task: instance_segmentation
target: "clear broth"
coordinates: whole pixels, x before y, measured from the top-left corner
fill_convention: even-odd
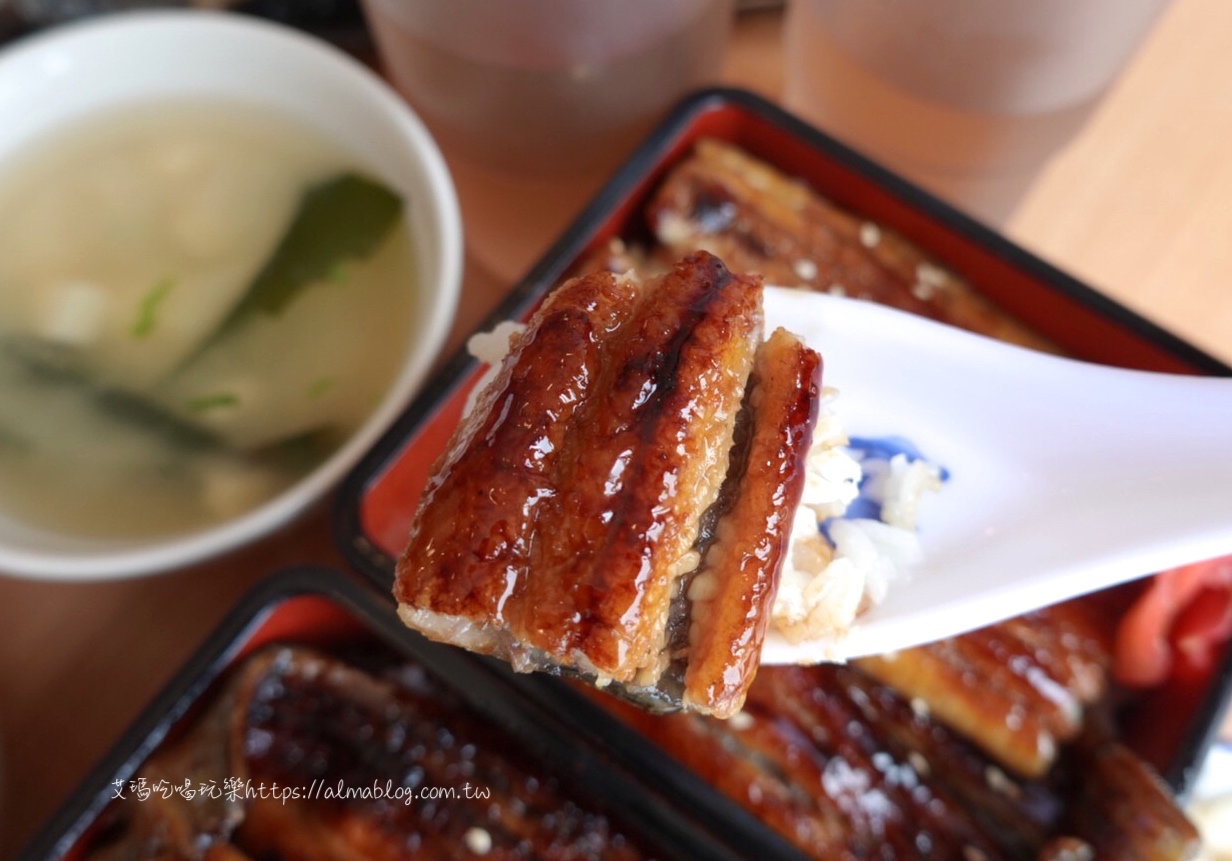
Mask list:
[[[85,119],[11,157],[0,171],[0,508],[9,517],[50,531],[95,537],[136,538],[192,531],[234,517],[272,498],[309,472],[356,429],[381,399],[401,366],[412,324],[414,262],[405,216],[377,250],[308,285],[277,316],[260,316],[217,337],[217,329],[272,254],[310,186],[364,166],[321,132],[295,119],[253,107],[179,102],[139,106]],[[195,430],[187,435],[113,408],[117,391]],[[34,372],[22,347],[32,343],[68,366],[65,374]],[[203,445],[195,431],[215,440]]]

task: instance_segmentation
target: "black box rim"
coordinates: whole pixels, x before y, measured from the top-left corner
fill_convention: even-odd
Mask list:
[[[1009,240],[974,219],[755,93],[737,88],[718,87],[701,90],[683,99],[617,170],[507,297],[476,331],[482,331],[521,315],[567,271],[626,193],[659,164],[665,153],[702,113],[733,105],[804,141],[825,156],[878,184],[895,196],[1061,294],[1182,361],[1201,374],[1232,377],[1232,367]],[[462,346],[452,356],[444,368],[344,480],[337,495],[333,523],[336,544],[350,563],[382,590],[392,587],[395,560],[371,543],[364,534],[359,512],[367,489],[401,453],[408,438],[426,417],[458,386],[475,363]],[[1232,689],[1232,652],[1229,648],[1161,777],[1181,799],[1192,787],[1205,753],[1214,739]]]
[[[304,567],[273,574],[245,594],[120,737],[17,856],[18,861],[50,861],[66,857],[110,802],[114,779],[127,781],[232,663],[252,633],[286,600],[311,594],[329,600],[364,624],[365,630],[398,654],[422,664],[482,717],[528,748],[532,756],[552,773],[610,802],[607,809],[637,836],[645,839],[669,861],[687,861],[702,857],[719,861],[738,861],[743,857],[715,835],[732,833],[728,826],[691,814],[609,758],[607,750],[590,746],[573,728],[573,722],[560,719],[510,681],[510,674],[503,665],[427,641],[407,630],[396,617],[389,602],[365,582],[328,567]],[[800,861],[800,856],[755,822],[745,822],[740,844],[760,858]],[[636,737],[624,741],[636,746]]]

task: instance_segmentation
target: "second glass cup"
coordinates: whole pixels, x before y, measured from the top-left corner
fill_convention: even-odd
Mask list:
[[[786,104],[822,128],[992,224],[1004,222],[1045,162],[1077,133],[1168,4],[1165,0],[893,0],[790,0],[785,24]]]
[[[590,195],[676,100],[686,92],[717,79],[730,28],[733,0],[363,0],[388,75],[429,126],[446,156],[458,188],[471,258],[505,282],[516,278],[532,263]]]

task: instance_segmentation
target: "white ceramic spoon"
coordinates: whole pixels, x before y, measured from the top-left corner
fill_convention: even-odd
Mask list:
[[[824,384],[838,388],[837,410],[851,437],[905,436],[950,475],[942,489],[921,501],[919,529],[926,559],[908,577],[892,585],[885,600],[860,618],[839,650],[847,658],[923,644],[1165,568],[1232,552],[1232,380],[1114,369],[1041,354],[873,304],[824,295],[768,288],[766,296],[767,332],[779,324],[796,333],[822,354]],[[790,644],[772,632],[763,651],[763,663],[814,662],[821,657],[817,643]]]

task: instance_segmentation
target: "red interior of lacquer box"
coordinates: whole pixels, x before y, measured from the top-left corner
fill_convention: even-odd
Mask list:
[[[747,94],[720,91],[669,121],[601,195],[605,210],[585,212],[553,254],[567,246],[570,256],[557,267],[537,267],[537,271],[567,271],[583,254],[614,237],[643,238],[648,234],[640,213],[659,180],[704,136],[731,142],[789,174],[798,176],[836,203],[906,235],[962,275],[1010,313],[1078,358],[1109,364],[1172,372],[1210,372],[1215,364],[1205,356],[1194,362],[1180,343],[1054,269],[788,117]],[[472,365],[398,444],[367,479],[358,498],[358,524],[364,539],[386,557],[395,558],[403,546],[418,497],[431,467],[457,423],[468,391],[479,371]],[[1145,697],[1127,719],[1128,742],[1174,780],[1179,758],[1192,757],[1200,745],[1191,740],[1195,725],[1214,722],[1210,694],[1217,680],[1211,676],[1177,680]],[[539,297],[552,285],[546,282],[528,286]]]

